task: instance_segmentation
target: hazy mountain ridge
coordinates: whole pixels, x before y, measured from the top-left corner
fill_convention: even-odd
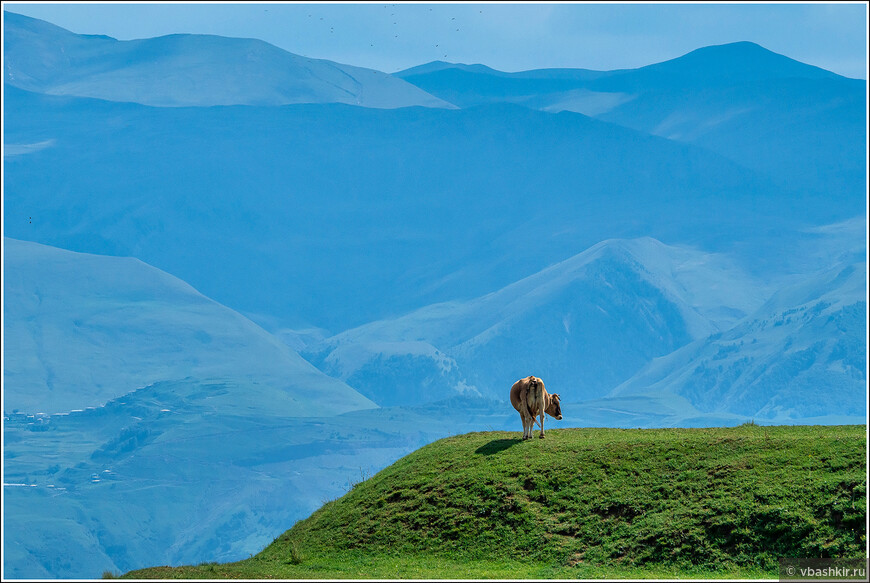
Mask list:
[[[743,165],[769,174],[788,188],[823,188],[837,197],[841,191],[866,190],[865,167],[866,84],[783,56],[748,41],[701,48],[675,59],[630,70],[603,71],[573,70],[545,70],[505,73],[483,67],[444,63],[432,63],[397,73],[401,77],[460,106],[507,101],[547,111],[575,111],[674,140],[695,144],[729,157]]]
[[[45,22],[5,11],[5,83],[24,89],[50,94],[88,97],[166,107],[248,104],[273,106],[294,103],[345,103],[371,107],[393,108],[416,105],[430,107],[453,107],[446,103],[401,80],[378,71],[295,55],[260,40],[231,38],[208,35],[174,34],[150,39],[119,41],[111,38],[75,34]]]
[[[539,69],[510,73],[499,71],[483,65],[469,65],[437,61],[407,69],[393,74],[437,95],[449,96],[453,103],[465,107],[493,101],[509,101],[529,103],[529,98],[540,99],[547,94],[552,102],[557,94],[580,90],[596,93],[615,94],[623,93],[633,97],[646,92],[687,87],[720,88],[760,81],[769,82],[787,79],[828,80],[847,79],[824,69],[805,64],[775,53],[751,42],[737,42],[724,45],[703,47],[675,59],[634,69],[599,71],[583,69]]]

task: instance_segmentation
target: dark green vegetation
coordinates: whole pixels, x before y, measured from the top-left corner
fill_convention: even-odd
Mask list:
[[[615,577],[776,577],[778,557],[864,557],[866,540],[866,426],[759,426],[748,424],[732,428],[624,430],[620,429],[570,429],[549,431],[545,440],[520,441],[517,432],[472,433],[439,440],[403,458],[297,524],[255,557],[237,563],[148,569],[127,573],[128,577],[358,578]]]

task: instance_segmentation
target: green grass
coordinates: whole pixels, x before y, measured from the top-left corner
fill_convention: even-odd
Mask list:
[[[776,578],[778,557],[864,557],[866,550],[866,442],[864,426],[767,427],[750,424],[733,428],[628,430],[610,429],[550,429],[545,440],[522,441],[516,432],[474,433],[443,439],[408,455],[299,522],[255,557],[235,563],[137,570],[123,576],[137,578],[447,578]]]

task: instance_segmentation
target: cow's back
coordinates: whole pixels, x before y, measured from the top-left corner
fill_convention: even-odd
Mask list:
[[[528,377],[519,380],[511,387],[510,398],[512,404],[517,411],[522,412],[521,408],[525,408],[525,411],[534,416],[540,412],[542,406],[545,406],[545,399],[546,391],[542,380],[536,377]],[[536,382],[536,390],[531,390],[530,385],[533,378]]]

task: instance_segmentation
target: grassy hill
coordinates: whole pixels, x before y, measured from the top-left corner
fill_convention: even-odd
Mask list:
[[[866,557],[866,426],[758,426],[749,424],[732,428],[676,429],[550,429],[546,439],[521,442],[518,431],[473,433],[442,439],[406,456],[293,526],[259,554],[238,563],[143,569],[124,575],[133,578],[408,578],[777,577],[777,557]]]

